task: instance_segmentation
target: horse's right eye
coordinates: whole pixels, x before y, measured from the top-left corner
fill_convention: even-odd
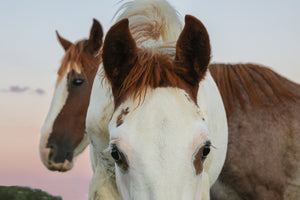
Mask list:
[[[204,159],[207,157],[210,152],[210,144],[206,144],[203,149],[202,153],[201,158]]]
[[[121,170],[123,173],[127,173],[125,172],[128,171],[129,167],[128,162],[128,160],[124,153],[120,150],[118,148],[116,144],[111,144],[111,155],[114,160],[116,164]]]
[[[119,150],[118,149],[116,145],[113,145],[112,148],[111,152],[111,156],[112,156],[116,163],[121,163],[122,161],[122,157]]]

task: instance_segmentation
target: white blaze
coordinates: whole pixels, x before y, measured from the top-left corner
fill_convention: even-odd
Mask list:
[[[41,131],[40,149],[40,153],[41,159],[46,166],[48,165],[48,158],[50,150],[50,149],[45,147],[48,141],[49,136],[52,131],[53,125],[56,118],[65,104],[66,100],[68,96],[67,79],[67,72],[57,86],[55,90],[50,109],[47,116]]]

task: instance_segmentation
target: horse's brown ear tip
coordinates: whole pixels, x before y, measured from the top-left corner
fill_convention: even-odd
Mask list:
[[[58,31],[56,29],[55,32],[58,40],[61,40],[61,37]]]
[[[185,24],[202,24],[202,22],[198,19],[195,17],[191,15],[186,15],[185,18]]]
[[[186,16],[185,14],[185,22],[191,18],[192,18],[192,16],[187,14]]]
[[[195,17],[191,15],[185,15],[185,23],[189,23],[190,22],[195,21]]]
[[[101,23],[95,18],[93,18],[93,22],[92,29],[95,29],[100,31],[101,37],[103,36],[103,29]]]
[[[118,25],[124,27],[128,27],[129,26],[129,22],[128,18],[124,18],[126,19],[122,19],[122,20],[118,22]]]
[[[110,28],[109,32],[118,32],[118,34],[121,30],[121,32],[124,31],[129,30],[129,21],[126,17],[125,19],[123,19],[119,21],[114,25]]]
[[[120,20],[124,23],[130,24],[129,23],[129,19],[128,18],[124,18],[126,19]]]
[[[95,18],[93,18],[93,24],[97,24],[97,25],[101,26],[100,22]]]

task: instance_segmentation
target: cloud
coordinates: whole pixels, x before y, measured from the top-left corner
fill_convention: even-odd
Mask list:
[[[42,95],[46,93],[44,89],[38,88],[34,89],[26,86],[25,87],[14,85],[12,86],[11,86],[7,89],[0,89],[0,92],[17,93],[17,94],[22,93],[33,93],[35,94]]]
[[[41,89],[42,88],[38,88],[34,90],[35,93],[41,95],[45,94],[45,90]]]
[[[29,90],[29,87],[25,87],[13,86],[9,86],[11,87],[7,90],[10,92],[17,93],[21,93],[25,92]]]

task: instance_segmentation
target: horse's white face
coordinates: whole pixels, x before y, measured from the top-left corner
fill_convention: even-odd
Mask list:
[[[205,76],[210,57],[210,47],[208,34],[202,23],[192,16],[186,16],[186,23],[172,54],[162,45],[160,49],[155,47],[156,43],[150,48],[138,47],[130,32],[127,19],[122,20],[111,28],[106,37],[103,48],[103,62],[106,75],[112,86],[112,92],[114,97],[115,111],[109,125],[111,154],[116,164],[116,179],[119,191],[123,199],[163,200],[167,199],[180,200],[192,199],[196,200],[208,198],[210,183],[208,174],[212,157],[210,153],[211,140],[207,125],[205,108],[198,107],[204,94],[200,94],[201,98],[198,99],[198,91]]]
[[[121,104],[115,112],[109,125],[110,137],[110,145],[113,157],[120,158],[116,160],[116,176],[119,191],[123,199],[153,199],[157,200],[174,199],[201,199],[201,188],[203,188],[203,184],[202,174],[205,163],[205,158],[210,146],[209,132],[205,123],[203,115],[193,101],[190,100],[184,90],[175,88],[157,88],[148,93],[143,103],[138,106],[138,100],[128,100]]]

